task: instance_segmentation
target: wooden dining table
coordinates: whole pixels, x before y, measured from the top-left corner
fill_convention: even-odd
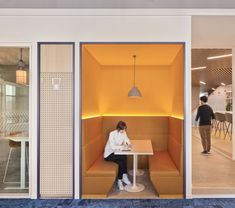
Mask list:
[[[131,150],[118,150],[114,152],[114,154],[119,155],[133,155],[133,183],[130,185],[125,186],[125,190],[129,192],[139,192],[144,190],[145,188],[143,184],[137,183],[136,182],[136,175],[137,169],[138,155],[152,155],[154,154],[153,151],[151,140],[131,140],[132,147]]]

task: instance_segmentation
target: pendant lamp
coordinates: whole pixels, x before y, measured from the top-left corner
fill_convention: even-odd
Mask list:
[[[133,55],[134,61],[134,81],[133,79],[134,83],[133,81],[133,86],[129,92],[128,95],[128,97],[137,98],[143,97],[142,96],[140,90],[136,87],[135,82],[135,67],[136,55]]]
[[[27,76],[25,68],[25,64],[22,58],[22,50],[23,50],[21,47],[20,52],[20,59],[17,64],[16,77],[16,83],[20,84],[24,84],[25,85],[27,81]]]

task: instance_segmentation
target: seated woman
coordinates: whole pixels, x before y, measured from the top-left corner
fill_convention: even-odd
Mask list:
[[[106,144],[104,154],[104,158],[106,161],[110,161],[114,162],[118,164],[118,180],[117,182],[119,190],[123,190],[124,188],[122,181],[123,182],[128,185],[132,184],[131,183],[128,178],[127,173],[127,156],[125,155],[116,155],[114,154],[115,150],[124,150],[126,145],[130,145],[130,141],[128,137],[127,136],[126,131],[127,127],[125,122],[121,121],[119,121],[116,127],[116,130],[110,132],[108,140]]]

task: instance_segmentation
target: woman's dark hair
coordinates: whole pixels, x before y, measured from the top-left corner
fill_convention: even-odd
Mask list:
[[[123,121],[119,121],[116,127],[116,128],[118,131],[127,129],[127,126],[125,122]]]
[[[204,102],[205,104],[208,100],[207,96],[203,96],[199,98],[201,99],[200,100]]]

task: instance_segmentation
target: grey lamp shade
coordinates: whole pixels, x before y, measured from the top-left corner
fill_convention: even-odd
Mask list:
[[[130,91],[129,90],[128,97],[142,97],[142,96],[138,88],[134,86],[133,87]]]

